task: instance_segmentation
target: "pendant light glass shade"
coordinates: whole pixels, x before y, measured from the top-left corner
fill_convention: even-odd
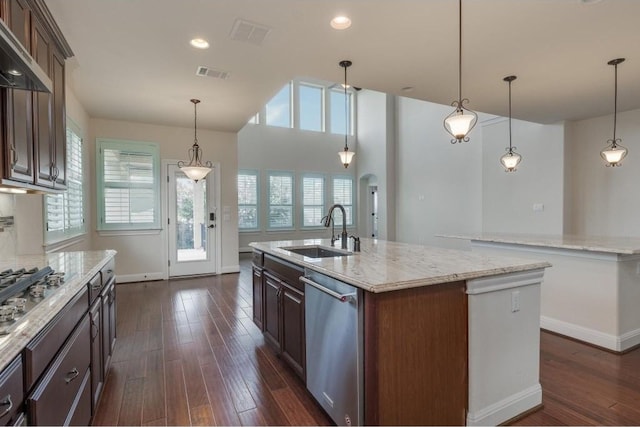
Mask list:
[[[205,177],[212,169],[212,165],[211,161],[202,162],[202,151],[198,144],[197,135],[197,104],[201,101],[197,99],[191,99],[191,101],[194,105],[194,142],[192,146],[189,150],[189,157],[190,159],[188,164],[182,161],[178,161],[178,166],[183,173],[189,178],[197,182]]]
[[[459,39],[458,54],[458,99],[452,102],[451,106],[455,107],[454,111],[447,116],[444,120],[444,129],[454,138],[450,141],[452,144],[470,141],[468,135],[475,126],[477,122],[477,114],[464,106],[470,101],[462,96],[462,6],[462,0],[459,0],[459,24],[458,33]]]
[[[613,65],[615,77],[614,80],[614,115],[613,134],[613,138],[607,141],[607,146],[601,151],[600,155],[606,161],[606,166],[614,167],[621,166],[621,161],[626,157],[628,150],[620,144],[621,140],[620,138],[616,138],[617,112],[617,69],[619,64],[625,61],[625,58],[617,58],[608,62],[608,65]]]
[[[338,153],[339,156],[344,167],[347,168],[351,162],[355,154],[353,151],[349,151],[348,144],[349,121],[348,102],[347,88],[350,86],[347,83],[347,68],[351,66],[352,62],[348,60],[340,61],[339,65],[344,68],[344,82],[343,86],[344,90],[344,97],[345,119],[345,141],[344,150]]]
[[[500,157],[500,162],[505,169],[505,172],[512,172],[516,171],[516,168],[521,161],[523,157],[514,150],[517,148],[512,146],[512,124],[511,101],[511,83],[518,77],[514,76],[506,76],[503,80],[509,83],[509,99],[508,103],[509,107],[509,147],[506,148],[507,153]]]

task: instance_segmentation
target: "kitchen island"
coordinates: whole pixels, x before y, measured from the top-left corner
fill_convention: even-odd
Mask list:
[[[88,425],[108,370],[115,340],[115,279],[114,262],[115,250],[63,252],[42,255],[19,256],[0,261],[0,270],[4,272],[35,268],[51,276],[65,274],[62,282],[41,281],[20,293],[26,301],[26,307],[13,322],[5,322],[0,337],[0,394],[3,406],[8,406],[0,415],[2,425],[26,422],[30,425],[61,425],[73,424]],[[35,286],[44,287],[44,294],[33,294]],[[12,293],[11,285],[20,283],[3,283],[3,288]]]
[[[315,258],[300,255],[283,248],[317,245],[330,248],[330,240],[312,240],[251,243],[255,257],[268,273],[268,259],[278,260],[340,281],[363,290],[363,323],[360,343],[364,353],[362,410],[364,425],[450,424],[493,425],[505,422],[540,405],[542,393],[539,381],[539,304],[540,286],[547,262],[507,257],[493,257],[474,253],[362,238],[361,251],[335,257]],[[259,311],[267,309],[265,299],[261,296]],[[260,276],[254,266],[254,293],[256,292],[255,279]],[[341,425],[345,420],[333,418]]]
[[[628,350],[640,344],[640,312],[637,308],[640,296],[640,239],[625,237],[599,237],[593,236],[484,233],[473,235],[448,235],[443,237],[469,240],[473,251],[493,256],[516,255],[551,263],[553,267],[545,272],[545,283],[541,295],[541,327],[548,330],[618,352]]]

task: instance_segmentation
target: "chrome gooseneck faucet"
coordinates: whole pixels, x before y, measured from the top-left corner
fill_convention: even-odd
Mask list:
[[[341,210],[343,218],[342,224],[341,241],[341,249],[347,249],[348,235],[346,229],[346,214],[345,210],[343,206],[339,204],[334,204],[330,209],[327,215],[323,219],[323,225],[328,228],[333,220],[332,216],[335,208],[339,208]],[[334,238],[333,233],[332,232],[332,243]]]

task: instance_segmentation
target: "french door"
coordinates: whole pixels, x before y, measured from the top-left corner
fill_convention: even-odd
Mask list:
[[[216,234],[215,177],[214,171],[210,172],[205,179],[195,182],[187,177],[175,164],[167,164],[167,171],[167,212],[169,251],[169,277],[174,277],[217,273],[216,268]]]

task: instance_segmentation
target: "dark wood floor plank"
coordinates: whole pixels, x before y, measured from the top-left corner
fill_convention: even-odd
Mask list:
[[[212,410],[209,405],[204,405],[189,409],[190,410],[192,426],[211,426],[216,425]]]
[[[139,425],[141,424],[142,406],[142,400],[144,385],[144,379],[142,378],[128,380],[125,385],[121,408],[120,409],[118,421],[118,425],[128,426]]]
[[[251,409],[253,410],[248,410],[240,413],[239,416],[243,426],[266,426],[268,425],[262,416],[257,409]]]
[[[201,370],[203,375],[208,392],[210,403],[214,416],[217,425],[223,426],[228,425],[241,425],[240,419],[237,414],[228,391],[223,380],[218,367],[214,359],[214,363],[208,364],[201,366]]]
[[[93,420],[93,425],[109,426],[117,425],[125,387],[127,372],[123,368],[124,362],[112,364],[97,410]]]
[[[317,421],[310,414],[297,397],[289,388],[283,388],[271,391],[275,400],[282,410],[291,425],[303,426],[302,425],[308,426],[317,425]]]
[[[166,382],[168,386],[166,390],[167,414],[167,423],[174,426],[181,425],[190,425],[189,408],[185,386],[182,363],[179,359],[165,362]]]
[[[195,408],[207,405],[209,404],[206,387],[202,373],[200,369],[200,363],[196,346],[195,344],[181,345],[182,363],[184,374],[189,408]]]
[[[145,376],[143,402],[142,409],[142,422],[145,423],[160,419],[166,419],[165,392],[164,363],[163,350],[149,351],[146,356],[147,363],[146,364],[147,371]]]

